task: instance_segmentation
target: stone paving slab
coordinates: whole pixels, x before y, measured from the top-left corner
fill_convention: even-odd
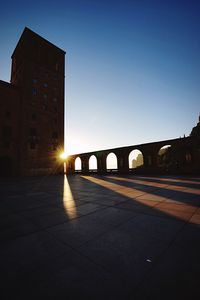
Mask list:
[[[1,277],[1,299],[114,299],[148,299],[199,299],[200,252],[200,178],[163,176],[159,177],[147,176],[119,176],[115,175],[105,176],[57,176],[10,179],[0,180],[0,255]]]

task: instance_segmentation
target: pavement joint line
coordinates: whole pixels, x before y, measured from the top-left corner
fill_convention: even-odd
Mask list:
[[[69,219],[64,222],[60,222],[60,223],[49,226],[39,229],[39,225],[35,222],[31,220],[31,218],[24,217],[25,220],[30,221],[31,221],[32,224],[36,226],[37,229],[38,227],[38,230],[36,230],[29,232],[25,234],[18,235],[9,239],[4,241],[5,242],[13,240],[20,239],[22,237],[26,237],[26,236],[41,232],[56,226],[61,225],[66,223],[66,224],[76,219],[82,218],[92,214],[92,213],[96,212],[100,210],[100,211],[107,208],[108,207],[104,207],[104,208],[99,209],[87,214],[83,215],[79,215],[79,216],[72,219]]]
[[[100,208],[96,210],[86,214],[80,215],[71,219],[66,220],[66,221],[55,224],[54,224],[50,226],[45,227],[44,230],[55,226],[59,226],[57,225],[68,223],[76,219],[82,218],[92,214],[98,211],[101,211],[107,208],[108,207],[104,207]],[[37,222],[36,224],[35,222],[34,225],[38,226]],[[31,218],[29,219],[28,217],[28,220],[31,220]],[[51,214],[53,214],[52,212]]]
[[[200,207],[196,207],[196,209],[191,216],[191,217],[188,222],[188,223],[193,224],[195,224],[189,221],[192,219],[192,218],[196,213],[199,208]],[[195,225],[197,225],[196,223]]]
[[[124,224],[129,222],[132,218],[131,216],[128,220],[126,220],[122,225],[122,223],[112,227],[113,228],[107,229],[104,230],[106,231],[99,234],[87,241],[83,243],[76,247],[75,247],[71,245],[66,242],[65,243],[62,239],[56,238],[56,236],[54,234],[49,232],[50,236],[51,235],[57,240],[63,244],[69,247],[74,251],[91,262],[95,265],[99,267],[107,273],[111,275],[112,274],[114,274],[102,265],[98,263],[87,255],[80,251],[80,249],[81,247],[86,245],[94,240],[96,240],[103,236],[109,232],[111,232],[117,228],[123,226]]]

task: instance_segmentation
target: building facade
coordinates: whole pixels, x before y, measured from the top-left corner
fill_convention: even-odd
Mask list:
[[[41,175],[61,172],[63,167],[59,159],[59,154],[64,148],[64,101],[65,59],[65,52],[40,36],[29,29],[25,28],[17,45],[12,55],[11,83],[0,81],[0,104],[1,108],[0,113],[1,138],[0,147],[0,175]]]

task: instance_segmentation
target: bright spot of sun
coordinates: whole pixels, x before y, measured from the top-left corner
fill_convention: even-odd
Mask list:
[[[64,152],[60,154],[60,158],[64,160],[69,156]]]

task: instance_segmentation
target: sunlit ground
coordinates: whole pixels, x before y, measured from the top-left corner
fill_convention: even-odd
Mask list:
[[[194,224],[200,224],[200,212],[197,205],[196,206],[189,203],[185,203],[185,200],[192,195],[200,195],[200,190],[194,187],[199,185],[199,181],[194,179],[188,180],[186,179],[182,180],[174,178],[165,178],[145,177],[143,176],[130,178],[118,176],[101,177],[81,176],[83,178],[89,181],[128,198],[133,200],[133,201],[150,207],[153,209],[183,220],[187,220],[191,215],[190,222]],[[76,206],[70,186],[66,175],[64,175],[63,205],[67,214],[70,219],[77,216]],[[181,199],[175,200],[170,198],[170,193],[180,191],[184,193],[184,198],[182,203]],[[89,161],[89,169],[97,169],[97,159],[93,154]],[[115,156],[112,152],[111,155],[110,166],[108,163],[108,167],[113,168],[114,167],[113,163]],[[81,170],[81,162],[80,158],[77,158],[75,167]],[[153,189],[157,190],[162,189],[164,195],[156,195]],[[138,188],[138,186],[145,186],[144,190]],[[193,188],[187,186],[186,184],[192,184]]]
[[[182,186],[174,186],[168,183],[165,183],[166,180],[171,181],[171,179],[161,178],[158,179],[164,182],[162,183],[157,183],[155,177],[144,177],[140,179],[121,177],[116,176],[102,177],[103,179],[97,177],[85,176],[81,176],[85,179],[96,184],[113,191],[121,195],[133,200],[133,201],[150,207],[155,210],[160,211],[166,214],[177,218],[183,220],[189,220],[190,223],[196,224],[200,224],[200,211],[198,207],[198,202],[196,206],[185,202],[191,195],[200,195],[200,190],[198,189],[188,187],[184,187],[184,183],[190,183],[199,184],[199,182],[187,180],[182,181],[178,179],[172,179],[172,182],[183,184]],[[175,200],[170,198],[170,193],[179,191],[180,190],[185,194],[181,196],[184,198],[182,199]],[[163,193],[157,194],[159,195],[154,194],[154,187],[156,191],[157,190],[162,189]],[[137,185],[145,186],[144,189],[138,189]],[[130,187],[123,185],[123,183],[129,183]],[[150,183],[148,179],[153,179]],[[145,189],[149,186],[149,190]]]
[[[76,204],[72,194],[70,186],[66,175],[64,175],[63,195],[63,206],[65,210],[67,215],[69,218],[70,219],[77,217],[77,213]]]
[[[0,236],[1,248],[0,262],[2,274],[1,283],[1,299],[15,299],[19,294],[21,299],[43,299],[65,299],[67,295],[72,295],[74,299],[164,299],[199,299],[199,271],[200,243],[199,239],[200,219],[200,178],[191,178],[140,176],[115,176],[114,174],[105,176],[84,176],[79,174],[72,176],[64,175],[5,180],[0,183],[1,194],[0,209],[1,217]],[[197,297],[192,297],[196,293]]]

